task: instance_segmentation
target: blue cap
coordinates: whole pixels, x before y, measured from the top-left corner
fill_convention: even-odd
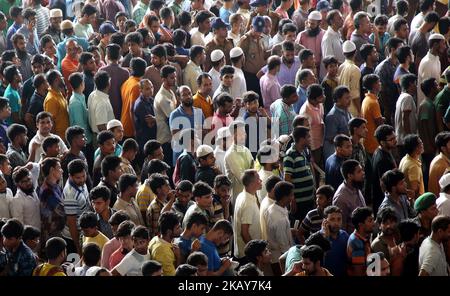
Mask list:
[[[265,21],[264,17],[261,16],[257,16],[253,18],[252,25],[256,32],[263,32],[264,26],[265,28]]]
[[[250,2],[250,6],[255,7],[266,5],[270,4],[269,3],[269,0],[253,0]]]
[[[328,1],[326,0],[322,0],[318,2],[316,6],[316,10],[320,11],[323,10],[330,10],[330,5]]]
[[[216,29],[225,28],[229,29],[230,26],[226,23],[219,17],[213,19],[211,26],[212,29]]]
[[[100,34],[109,34],[116,33],[117,31],[111,23],[107,22],[106,22],[102,24],[99,29]]]

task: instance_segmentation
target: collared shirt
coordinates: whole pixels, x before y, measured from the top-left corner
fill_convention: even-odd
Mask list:
[[[14,168],[20,166],[25,166],[27,162],[27,156],[23,150],[24,149],[20,148],[14,147],[10,142],[8,145],[8,149],[6,153],[6,155],[8,158],[10,162],[11,167]]]
[[[111,225],[109,224],[108,220],[104,220],[100,214],[96,213],[99,227],[99,231],[107,237],[107,238],[112,239],[114,236]],[[117,211],[111,208],[106,209],[110,212],[109,217],[110,217]]]
[[[259,208],[258,201],[256,196],[249,193],[244,190],[237,196],[235,204],[235,212],[233,218],[234,240],[234,257],[241,258],[245,256],[244,251],[245,245],[242,235],[242,225],[246,224],[249,225],[249,232],[251,239],[261,239],[261,230],[259,212]]]
[[[365,238],[361,236],[358,232],[354,231],[350,236],[348,241],[347,252],[351,266],[365,266],[367,257],[371,252],[370,242],[369,238]]]
[[[358,34],[356,30],[352,32],[350,39],[356,46],[355,63],[355,64],[359,66],[360,65],[363,63],[363,60],[360,53],[360,49],[362,45],[371,43],[370,42],[370,40],[368,36],[366,35],[362,35]]]
[[[206,59],[204,65],[203,65],[205,70],[209,70],[211,67],[211,58],[210,58],[212,51],[217,49],[222,50],[225,56],[226,64],[231,64],[230,55],[229,57],[230,51],[234,46],[233,41],[232,39],[225,38],[223,44],[218,43],[217,39],[213,38],[211,41],[206,44],[205,49]]]
[[[13,218],[12,213],[12,206],[13,194],[11,190],[12,189],[7,188],[5,193],[0,193],[0,217],[8,219]]]
[[[94,73],[90,71],[83,71],[82,77],[83,75],[83,80],[85,87],[83,93],[86,99],[87,98],[88,98],[90,94],[94,91],[96,87],[95,84]]]
[[[64,206],[64,210],[66,215],[75,215],[77,219],[81,216],[81,214],[88,211],[92,211],[92,208],[90,202],[88,189],[86,185],[80,186],[75,185],[71,180],[68,180],[64,188],[63,192]]]
[[[167,90],[162,85],[155,97],[154,104],[154,108],[156,120],[157,128],[157,141],[162,144],[166,143],[170,141],[172,137],[169,127],[169,117],[171,113],[177,106],[177,101],[175,95],[172,90]]]
[[[162,266],[163,276],[175,276],[175,272],[176,258],[173,249],[172,243],[166,241],[157,235],[156,237],[153,237],[148,246],[149,253],[152,259],[158,261]]]
[[[44,140],[48,137],[53,136],[51,137],[56,137],[59,139],[60,153],[63,154],[68,151],[68,149],[64,142],[58,135],[50,133],[48,136],[42,136],[38,130],[36,134],[33,138],[32,138],[29,144],[29,153],[31,153],[31,150],[34,143],[40,144],[39,145],[39,146],[36,150],[35,154],[35,158],[33,162],[38,163],[40,162],[43,151],[42,144]]]
[[[345,59],[342,48],[342,41],[340,36],[339,31],[334,31],[330,25],[325,33],[324,33],[321,44],[322,56],[324,57],[329,56],[333,56],[337,59],[339,63],[344,63]]]
[[[411,188],[411,182],[418,182],[419,184],[419,190],[418,195],[420,195],[424,193],[425,192],[424,187],[424,183],[422,169],[422,162],[418,159],[413,158],[408,154],[406,154],[401,160],[399,166],[399,170],[403,172],[405,176],[405,180],[408,186],[408,188]]]
[[[114,119],[114,112],[110,103],[108,94],[105,93],[99,90],[95,90],[95,91],[91,93],[88,100],[89,123],[91,128],[94,133],[99,133],[98,125],[107,124],[110,120]]]
[[[7,248],[5,253],[7,258],[7,266],[6,268],[8,276],[31,276],[35,267],[37,265],[35,256],[30,248],[21,240],[20,240],[18,248],[14,252],[10,252]]]
[[[138,26],[142,21],[148,8],[148,5],[145,4],[141,1],[139,1],[133,9],[132,13],[132,17]]]
[[[419,270],[423,270],[427,272],[431,276],[449,276],[449,265],[445,259],[446,255],[443,244],[435,242],[430,235],[424,240],[420,246],[419,253]]]
[[[148,226],[150,231],[150,237],[152,237],[156,235],[158,235],[159,231],[158,230],[158,223],[160,215],[162,210],[166,204],[166,202],[162,202],[157,198],[155,198],[150,204],[148,208],[147,209],[147,218],[146,216]]]
[[[67,55],[62,59],[61,66],[61,74],[63,75],[64,81],[69,89],[72,90],[71,85],[69,81],[69,76],[73,73],[78,71],[79,67],[79,60],[75,59],[73,59],[68,55]]]
[[[393,199],[390,195],[389,193],[386,193],[384,199],[378,209],[378,213],[383,209],[387,207],[389,207],[393,208],[397,217],[397,221],[400,222],[404,220],[412,218],[416,216],[416,212],[414,210],[411,206],[406,195],[400,195],[399,198],[398,202]]]
[[[33,28],[33,29],[32,33],[24,23],[21,28],[17,30],[17,33],[21,33],[25,36],[26,44],[26,49],[29,54],[34,55],[40,53],[39,49],[40,47],[40,43],[38,35],[36,28]],[[32,34],[32,41],[30,37]]]
[[[111,78],[109,94],[109,98],[111,105],[113,109],[115,118],[120,118],[122,109],[122,101],[121,88],[123,84],[129,77],[129,71],[116,63],[112,63],[99,69],[105,71],[110,75]]]
[[[290,65],[288,66],[282,58],[282,62],[280,66],[280,70],[277,74],[276,76],[281,87],[282,86],[286,84],[290,84],[294,85],[295,81],[296,75],[301,65],[300,59],[296,56],[295,58],[294,56],[294,62]],[[267,65],[260,70],[264,73],[267,73],[268,69]]]
[[[433,192],[436,196],[438,196],[440,192],[439,179],[443,176],[446,169],[450,167],[450,159],[442,152],[440,152],[432,161],[430,167],[428,185],[428,190],[429,192]]]
[[[381,112],[380,103],[379,105],[378,99],[376,95],[371,93],[367,93],[362,103],[361,110],[362,116],[367,122],[367,128],[368,130],[367,137],[363,140],[363,144],[366,150],[369,154],[373,154],[375,150],[378,146],[378,143],[375,137],[375,131],[377,127],[375,120],[382,117]]]
[[[418,134],[417,123],[418,125],[417,118],[417,109],[413,98],[410,94],[406,93],[402,93],[399,97],[396,104],[395,115],[395,132],[397,136],[397,145],[404,145],[404,138],[408,135],[405,131],[404,123],[405,119],[405,111],[409,111],[407,121],[409,121],[410,132],[409,134]]]
[[[130,220],[136,225],[145,225],[145,223],[142,216],[138,206],[134,198],[131,198],[130,202],[128,202],[120,198],[115,202],[115,203],[113,208],[118,211],[121,210],[125,211],[130,217]]]
[[[290,226],[289,218],[289,214],[287,208],[279,206],[279,205],[275,203],[268,207],[266,214],[267,230],[267,236],[268,246],[271,252],[271,263],[275,263],[279,262],[279,257],[287,251],[293,245],[293,241]]]
[[[343,181],[344,181],[343,177],[341,173],[341,167],[346,158],[340,157],[335,153],[333,154],[327,158],[325,165],[325,183],[330,185],[334,188],[338,188]]]
[[[307,100],[300,109],[299,114],[307,117],[310,125],[311,143],[311,150],[315,150],[320,148],[323,146],[324,128],[324,120],[323,122],[324,114],[324,108],[322,102],[318,106],[314,106]]]
[[[273,102],[280,98],[280,90],[281,86],[275,76],[269,73],[265,73],[260,79],[260,83],[261,93],[264,105],[264,107],[269,113],[270,111],[270,107]]]
[[[422,24],[424,22],[424,18],[425,16],[423,12],[419,12],[412,20],[410,28],[413,29],[418,29]]]
[[[267,212],[270,206],[274,204],[276,200],[269,198],[266,193],[266,195],[264,195],[262,200],[262,202],[260,198],[260,217],[261,233],[261,237],[263,240],[267,240],[268,236],[268,232],[267,227],[268,226],[267,221]],[[260,197],[260,193],[258,193],[258,197]]]
[[[360,70],[356,64],[353,61],[346,59],[344,63],[340,65],[338,73],[339,77],[339,84],[347,86],[350,90],[351,100],[351,104],[349,108],[349,112],[354,116],[359,116],[358,111],[354,101],[356,99],[360,100],[360,82],[361,74]]]
[[[214,115],[213,104],[212,100],[210,96],[204,97],[198,90],[197,92],[193,97],[193,106],[202,110],[205,119],[206,119],[213,116]]]
[[[62,236],[64,229],[66,225],[66,219],[64,209],[63,190],[59,184],[51,184],[44,180],[43,184],[40,186],[39,191],[40,209],[42,225],[41,234],[41,238],[45,241],[51,237],[56,236]]]
[[[266,56],[265,48],[263,44],[263,38],[255,39],[248,33],[241,37],[238,46],[242,49],[245,54],[246,60],[245,58],[245,63],[243,66],[243,70],[249,73],[256,74],[266,63],[266,59],[265,54]]]
[[[84,94],[73,92],[69,102],[69,114],[70,126],[74,126],[77,125],[83,128],[85,133],[87,143],[92,143],[92,134],[91,129],[89,125],[88,110],[86,104],[86,100]]]
[[[37,229],[41,229],[40,202],[40,201],[35,191],[30,195],[26,194],[20,189],[18,189],[11,203],[10,212],[11,210],[11,216],[18,219],[20,221],[25,225],[30,225],[36,227]]]
[[[200,66],[200,65],[195,64],[191,59],[187,64],[183,72],[183,80],[185,85],[189,86],[192,92],[193,93],[197,92],[198,88],[197,81],[197,77],[204,72],[202,70]]]
[[[194,202],[186,211],[185,215],[184,215],[182,223],[182,227],[185,229],[190,218],[194,213],[199,213],[204,215],[208,220],[208,229],[210,224],[209,222],[210,214],[209,210],[205,209],[202,209],[198,204]]]
[[[214,114],[211,123],[211,129],[215,131],[222,127],[228,127],[233,121],[233,119],[229,114],[225,115],[221,115],[217,110]]]
[[[435,78],[439,82],[441,71],[441,63],[439,57],[432,54],[429,51],[426,56],[421,60],[418,70],[418,79],[417,83],[419,85],[425,80],[429,78]],[[418,88],[417,93],[417,103],[419,107],[424,100],[425,100],[425,96],[421,89],[422,88]]]
[[[436,204],[440,215],[443,215],[450,216],[450,194],[445,193],[441,192],[437,200],[436,199]]]
[[[125,174],[131,174],[137,176],[137,175],[131,164],[129,160],[123,157],[121,157],[121,167],[124,175]]]
[[[340,108],[335,105],[326,116],[325,119],[325,125],[324,148],[324,159],[328,158],[330,155],[334,153],[334,146],[333,141],[334,137],[338,134],[344,134],[349,135],[348,123],[353,116],[346,110]]]
[[[29,113],[33,115],[34,117],[40,112],[44,111],[43,106],[43,102],[44,104],[45,97],[39,94],[35,91],[34,92],[30,99],[28,106],[27,113]]]
[[[365,207],[366,205],[364,198],[360,190],[355,188],[351,187],[344,181],[337,189],[333,198],[333,204],[339,207],[342,211],[342,228],[349,233],[353,232],[354,227],[351,221],[351,217],[353,210],[359,207]]]
[[[443,117],[446,112],[450,104],[450,89],[448,85],[448,84],[438,93],[439,94],[435,97],[434,102],[436,109],[436,111],[440,113]],[[450,67],[449,69],[446,71],[450,71]]]
[[[304,30],[305,28],[305,21],[308,19],[309,11],[304,11],[299,7],[297,10],[296,9],[292,15],[292,19],[297,26],[297,27],[300,32]]]
[[[54,129],[56,134],[61,138],[65,138],[65,133],[69,125],[69,117],[67,100],[64,97],[61,92],[55,90],[50,88],[44,101],[44,111],[50,112],[52,114],[52,118],[54,123]]]
[[[234,46],[236,47],[241,37],[241,35],[239,34],[234,34],[233,32],[229,31],[228,34],[228,38],[232,39],[233,41]]]
[[[18,55],[19,59],[20,59],[21,65],[18,67],[20,72],[22,76],[23,81],[25,81],[32,77],[33,76],[32,67],[31,63],[32,55],[28,53],[27,53],[22,56]]]
[[[11,84],[9,84],[6,89],[4,95],[4,97],[8,99],[12,114],[13,113],[19,113],[19,117],[20,116],[21,104],[20,94],[19,94],[18,90],[14,89]],[[5,121],[9,124],[12,124],[12,118],[10,117]]]
[[[232,189],[231,193],[232,199],[232,205],[239,194],[243,191],[244,187],[241,180],[245,170],[253,168],[254,162],[252,155],[250,151],[247,147],[239,145],[234,144],[225,152],[225,173],[232,182]]]
[[[62,30],[56,29],[51,25],[46,28],[46,29],[43,33],[43,35],[47,35],[47,34],[51,36],[54,41],[56,45],[60,43],[63,39],[64,38],[61,31]]]
[[[147,180],[145,180],[145,182],[139,186],[136,196],[136,200],[138,205],[141,212],[146,212],[148,207],[150,204],[152,200],[156,198],[156,196],[152,191]]]
[[[72,40],[74,40],[78,42],[76,43],[82,47],[85,52],[89,46],[87,39],[78,37],[74,35],[73,36],[67,37],[57,44],[57,48],[58,66],[57,64],[58,69],[61,69],[62,60],[66,57],[66,45],[67,41]]]
[[[338,276],[346,276],[347,258],[347,244],[349,236],[346,231],[340,229],[335,240],[331,235],[327,238],[331,245],[331,249],[327,251],[325,255],[324,260],[323,266],[329,270],[333,275]],[[323,234],[322,228],[319,232]]]
[[[272,117],[272,125],[275,126],[278,122],[279,130],[274,132],[278,132],[278,136],[285,135],[289,135],[292,131],[292,122],[295,118],[296,114],[294,110],[293,105],[288,105],[281,99],[277,99],[270,107],[270,113]]]
[[[399,90],[397,86],[394,81],[394,76],[396,69],[398,65],[398,62],[395,63],[388,57],[379,64],[375,69],[374,73],[378,75],[383,86],[379,95],[380,101],[385,102],[388,104],[384,106],[385,110],[389,107],[389,110],[394,110],[395,106],[396,100],[399,94]],[[436,78],[439,79],[439,76]]]

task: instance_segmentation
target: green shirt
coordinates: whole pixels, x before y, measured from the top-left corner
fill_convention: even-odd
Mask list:
[[[20,113],[21,106],[21,102],[19,92],[13,88],[9,84],[5,91],[4,96],[6,98],[9,100],[9,104],[11,108],[11,112],[14,113]],[[11,117],[6,120],[6,121],[9,125],[13,123]]]
[[[436,107],[436,112],[440,112],[442,115],[443,116],[447,110],[450,104],[450,90],[448,85],[447,85],[442,89],[443,90],[439,92],[434,101],[435,109]]]
[[[181,13],[182,9],[182,7],[178,4],[175,2],[173,2],[173,3],[170,7],[174,13],[175,16],[177,16]]]
[[[9,0],[1,0],[0,3],[0,11],[2,11],[7,17],[9,14],[9,10],[12,6],[16,6],[21,7],[22,5],[22,0],[18,0],[12,1],[13,3]],[[9,18],[7,18],[7,25],[8,23],[6,30],[13,24],[13,20]]]

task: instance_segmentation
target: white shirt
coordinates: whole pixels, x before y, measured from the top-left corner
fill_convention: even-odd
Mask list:
[[[342,43],[341,38],[339,32],[334,31],[331,26],[329,26],[324,35],[321,43],[322,55],[323,57],[330,56],[334,56],[338,61],[341,65],[345,60],[345,59],[342,48]]]
[[[260,219],[259,215],[260,211],[257,202],[256,196],[249,193],[244,190],[238,196],[236,200],[235,209],[235,213],[233,217],[234,241],[234,253],[235,257],[240,258],[245,257],[244,250],[246,244],[242,237],[241,227],[244,223],[249,225],[249,232],[251,239],[261,239],[261,230]]]
[[[233,78],[233,82],[231,88],[231,95],[234,99],[238,97],[242,98],[244,93],[247,91],[247,87],[244,74],[242,70],[243,69],[241,69],[234,66],[232,67],[236,70],[235,71]]]
[[[279,257],[291,247],[293,246],[293,242],[290,227],[287,208],[284,208],[276,204],[272,204],[268,209],[266,213],[267,229],[267,237],[269,248],[271,251],[271,262],[274,263],[279,262]]]
[[[410,29],[412,30],[417,29],[423,24],[424,20],[424,14],[421,12],[415,16],[411,22]]]
[[[448,266],[444,249],[442,243],[440,244],[431,239],[431,236],[428,236],[422,243],[419,250],[419,270],[423,269],[431,276],[448,276]]]
[[[191,35],[191,46],[198,45],[205,47],[206,46],[205,35],[199,31],[198,32],[198,27],[194,27],[196,28],[191,29],[190,33]]]
[[[82,38],[89,40],[89,38],[94,32],[93,28],[91,24],[84,25],[79,22],[76,22],[74,25],[74,31],[76,36]]]
[[[11,214],[10,208],[12,200],[13,200],[13,194],[11,190],[12,189],[7,188],[6,191],[6,193],[0,193],[0,218],[4,218],[9,219],[13,217]]]
[[[229,32],[227,37],[232,39],[233,41],[234,46],[238,46],[237,45],[241,37],[241,35],[239,34],[235,34],[230,31]]]
[[[170,142],[172,137],[168,123],[170,114],[176,107],[177,102],[175,95],[172,90],[167,90],[162,85],[155,97],[154,102],[154,109],[157,127],[157,141],[163,144]]]
[[[22,190],[18,189],[14,197],[11,202],[10,206],[11,216],[18,219],[20,221],[25,225],[30,225],[35,227],[40,230],[41,228],[40,204],[40,200],[35,192],[31,195],[25,194]]]
[[[194,95],[197,92],[198,88],[197,81],[197,77],[203,73],[203,72],[200,66],[196,64],[191,60],[190,59],[183,71],[183,81],[185,85],[189,86],[189,87]]]
[[[231,204],[234,205],[237,197],[244,189],[241,179],[243,174],[246,169],[252,169],[254,162],[252,155],[250,151],[247,147],[239,145],[234,144],[225,152],[225,169],[227,177],[231,180],[232,184],[231,200]]]
[[[214,93],[220,85],[221,83],[220,76],[220,72],[218,72],[215,68],[211,68],[211,70],[207,73],[211,76],[212,80],[212,89],[210,95],[212,98],[214,94]]]
[[[406,93],[402,93],[399,97],[396,103],[395,116],[395,130],[397,137],[397,141],[398,145],[404,145],[404,139],[407,135],[405,132],[403,124],[404,116],[404,111],[411,111],[409,114],[409,125],[411,130],[411,134],[417,134],[417,109],[413,98],[410,94]]]
[[[29,147],[29,153],[31,154],[32,147],[34,143],[36,143],[40,145],[36,150],[35,154],[35,158],[33,162],[38,163],[40,162],[43,151],[42,144],[46,138],[51,137],[49,136],[55,137],[59,139],[59,145],[61,154],[63,154],[68,151],[68,149],[64,142],[58,135],[50,133],[49,135],[45,137],[41,135],[39,131],[35,135],[30,142]]]
[[[225,155],[226,151],[222,150],[222,148],[218,146],[217,145],[214,151],[214,156],[216,160],[215,165],[216,163],[216,165],[222,173],[223,174],[227,173],[226,172],[225,167]]]
[[[129,252],[115,268],[116,271],[123,276],[142,276],[142,273],[141,269],[142,265],[146,260],[150,260],[150,255],[147,253],[146,255],[142,255],[138,253],[133,249],[133,250]]]
[[[429,51],[425,57],[421,61],[418,70],[418,80],[417,85],[421,85],[423,81],[429,78],[435,78],[439,83],[441,72],[441,64],[439,56],[435,56]],[[417,107],[425,100],[425,96],[420,87],[417,87]]]
[[[441,192],[437,200],[436,201],[437,208],[439,212],[439,215],[443,215],[450,216],[450,194],[445,193]]]
[[[95,90],[88,96],[88,107],[89,123],[91,128],[94,133],[99,133],[98,125],[106,124],[111,120],[115,118],[112,106],[109,99],[109,95],[99,90]]]
[[[258,174],[262,182],[262,189],[257,192],[257,193],[260,203],[264,200],[267,195],[268,194],[266,190],[266,183],[269,177],[273,176],[274,175],[272,171],[268,171],[263,168],[261,168],[258,172]]]
[[[261,236],[263,240],[267,240],[267,221],[266,219],[267,215],[267,211],[270,206],[275,203],[275,200],[272,199],[267,196],[265,196],[262,201],[260,207],[260,218],[261,232]]]

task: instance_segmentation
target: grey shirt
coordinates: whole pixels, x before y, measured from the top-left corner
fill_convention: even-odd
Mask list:
[[[397,217],[398,222],[400,222],[409,218],[412,218],[416,216],[416,214],[414,210],[410,205],[406,196],[402,194],[399,198],[399,202],[394,201],[389,195],[390,194],[386,194],[385,197],[380,206],[378,212],[379,213],[383,208],[390,207],[394,209]]]
[[[346,230],[348,234],[354,232],[354,227],[351,220],[351,216],[354,209],[358,207],[365,207],[366,205],[364,198],[360,190],[352,187],[348,186],[345,180],[337,189],[333,198],[333,205],[339,207],[342,211],[342,229]]]

